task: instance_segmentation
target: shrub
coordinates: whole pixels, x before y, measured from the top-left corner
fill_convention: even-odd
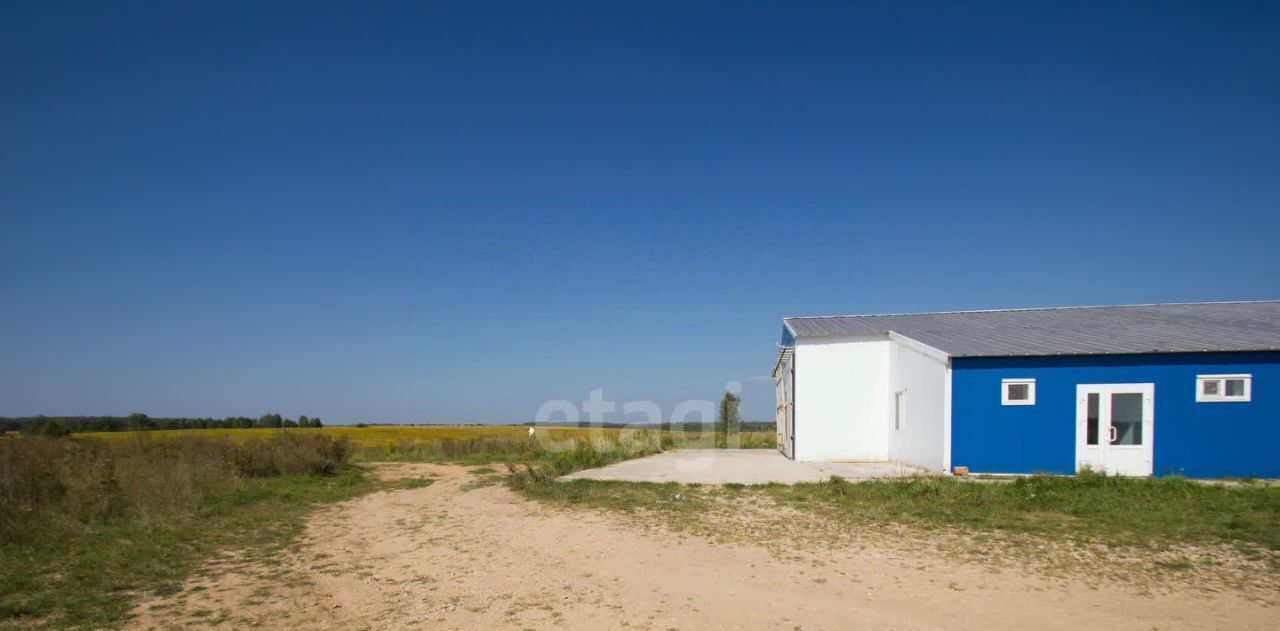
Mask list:
[[[128,513],[139,515],[163,512],[173,507],[194,506],[210,485],[224,485],[240,477],[331,474],[349,460],[351,448],[347,439],[311,433],[282,432],[264,440],[258,439],[239,444],[224,438],[200,437],[155,440],[143,435],[132,441],[112,441],[34,436],[0,439],[0,543],[28,541],[48,530],[78,529]]]
[[[307,474],[326,475],[332,473],[349,459],[351,450],[349,441],[342,437],[335,437],[322,434],[281,432],[265,440],[253,439],[240,444],[228,443],[237,473],[250,476],[267,476],[285,474]]]
[[[57,419],[52,419],[44,423],[40,429],[40,435],[51,438],[59,438],[69,436],[71,432],[69,427],[64,421]]]

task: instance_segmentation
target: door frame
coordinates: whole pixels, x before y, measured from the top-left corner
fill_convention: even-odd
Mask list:
[[[1077,384],[1076,397],[1076,424],[1074,452],[1075,458],[1075,472],[1079,473],[1082,469],[1081,464],[1087,429],[1087,398],[1089,393],[1098,393],[1100,397],[1100,415],[1103,396],[1119,393],[1141,393],[1144,399],[1143,412],[1143,434],[1142,457],[1146,465],[1146,473],[1125,473],[1131,476],[1149,476],[1154,474],[1154,441],[1155,383],[1103,383],[1101,384]],[[1103,439],[1104,431],[1100,423],[1098,447],[1103,468],[1107,467],[1107,453],[1111,447],[1108,441]],[[1111,419],[1109,397],[1106,397],[1107,422],[1109,428]]]

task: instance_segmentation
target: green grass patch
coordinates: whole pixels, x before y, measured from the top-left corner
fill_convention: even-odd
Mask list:
[[[387,485],[367,479],[362,469],[343,463],[347,453],[340,440],[284,436],[240,445],[217,439],[143,440],[114,443],[80,439],[0,439],[0,597],[0,627],[41,628],[106,628],[121,625],[140,597],[179,595],[184,581],[218,550],[244,550],[243,562],[272,560],[303,531],[304,516],[316,504],[345,500]]]
[[[1096,542],[1117,546],[1142,546],[1171,543],[1245,543],[1273,550],[1280,549],[1280,488],[1262,486],[1228,487],[1203,485],[1179,478],[1138,479],[1090,474],[1075,476],[1032,476],[1005,483],[976,483],[941,477],[854,483],[838,479],[823,483],[762,487],[762,491],[781,503],[821,510],[840,517],[862,521],[885,521],[925,527],[958,527],[979,531],[1001,531]]]
[[[674,483],[635,483],[589,480],[573,480],[571,481],[529,485],[522,489],[524,495],[531,498],[559,503],[632,512],[643,510],[648,511],[675,512],[701,510],[709,507],[708,497],[699,486]]]
[[[384,483],[381,490],[389,491],[406,490],[422,488],[429,486],[436,481],[434,478],[403,478]]]
[[[525,475],[510,485],[530,498],[564,504],[634,512],[641,509],[663,512],[696,511],[713,507],[712,499],[747,500],[758,498],[855,525],[900,524],[927,529],[961,529],[975,533],[1000,532],[1052,539],[1130,547],[1162,546],[1175,543],[1236,545],[1244,549],[1280,551],[1280,488],[1266,485],[1212,486],[1177,478],[1137,479],[1088,474],[1075,477],[1033,476],[1006,483],[969,482],[945,477],[855,483],[836,478],[824,483],[714,486],[586,481],[557,482],[552,479]]]
[[[0,621],[16,622],[28,628],[93,627],[113,626],[122,622],[140,595],[172,595],[181,591],[181,583],[219,548],[248,548],[259,554],[274,554],[290,544],[302,530],[304,515],[313,504],[346,500],[375,488],[356,467],[349,467],[332,476],[300,475],[242,479],[227,487],[208,489],[196,510],[132,516],[90,528],[69,538],[56,531],[24,544],[4,546],[0,555]]]

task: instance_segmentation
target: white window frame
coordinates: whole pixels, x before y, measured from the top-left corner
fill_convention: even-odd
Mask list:
[[[1207,402],[1211,403],[1224,402],[1249,402],[1251,398],[1251,374],[1206,374],[1196,376],[1195,388],[1196,396],[1196,402],[1201,403]],[[1226,395],[1226,387],[1225,382],[1229,380],[1243,380],[1243,391],[1241,395],[1230,396]],[[1204,394],[1204,382],[1218,381],[1218,394]]]
[[[906,390],[895,391],[894,412],[894,427],[895,431],[901,431],[904,424],[905,418],[906,397],[905,396]]]
[[[1031,406],[1035,405],[1036,399],[1036,378],[1007,378],[1002,380],[1001,387],[1001,401],[1003,406]],[[1027,399],[1009,399],[1009,385],[1027,385]]]

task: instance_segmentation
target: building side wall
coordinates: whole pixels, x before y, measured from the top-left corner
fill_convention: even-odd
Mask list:
[[[890,346],[890,379],[887,410],[888,459],[937,471],[945,471],[945,424],[947,360],[927,353],[895,339]],[[903,418],[895,424],[895,412],[897,393],[901,393]]]
[[[886,337],[865,338],[799,339],[795,348],[795,423],[794,458],[803,461],[844,460],[888,460],[887,416],[890,342]]]
[[[1076,458],[1076,388],[1077,384],[1154,383],[1154,475],[1184,475],[1194,477],[1280,477],[1280,352],[1257,353],[1204,353],[1028,358],[956,358],[952,360],[951,465],[969,467],[974,473],[1075,473]],[[1197,374],[1252,374],[1251,402],[1197,403],[1195,395]],[[1001,406],[1001,379],[1036,378],[1036,403],[1032,406]]]

